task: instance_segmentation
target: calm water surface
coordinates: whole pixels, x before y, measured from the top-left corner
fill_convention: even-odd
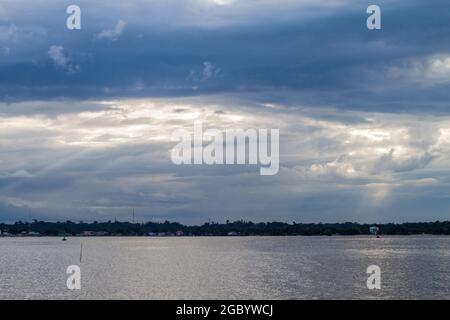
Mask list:
[[[450,237],[415,236],[411,237],[385,237],[378,239],[367,237],[260,237],[138,238],[71,238],[65,243],[59,238],[0,238],[0,299],[362,299],[387,299],[391,298],[410,299],[450,299]],[[69,291],[66,286],[66,267],[73,264],[80,265],[82,276],[82,290]],[[366,268],[373,264],[380,266],[382,273],[382,290],[368,290],[366,286]],[[79,262],[81,242],[83,245],[83,260]]]

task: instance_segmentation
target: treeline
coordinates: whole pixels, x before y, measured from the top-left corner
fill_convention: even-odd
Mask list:
[[[107,233],[108,235],[139,236],[152,234],[157,235],[169,235],[214,236],[236,235],[247,236],[255,235],[268,236],[301,235],[309,236],[318,235],[368,235],[370,226],[378,226],[381,234],[390,235],[410,235],[417,234],[450,235],[450,221],[394,224],[363,224],[347,222],[343,223],[284,223],[280,222],[256,223],[249,221],[240,221],[221,223],[207,223],[197,226],[186,226],[179,223],[166,221],[161,223],[152,222],[144,223],[117,222],[95,222],[91,223],[66,221],[67,222],[47,222],[34,220],[33,222],[17,222],[13,224],[0,224],[0,230],[3,234],[8,233],[14,235],[32,233],[48,236],[57,236],[62,234],[73,235],[79,235],[86,231]]]

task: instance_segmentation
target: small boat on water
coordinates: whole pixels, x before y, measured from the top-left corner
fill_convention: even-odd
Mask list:
[[[369,228],[369,233],[375,235],[377,239],[381,238],[380,234],[380,230],[378,226],[373,226]]]
[[[62,239],[62,241],[67,241],[67,238],[65,232],[64,235]]]

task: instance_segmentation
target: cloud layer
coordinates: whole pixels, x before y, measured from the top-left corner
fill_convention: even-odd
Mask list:
[[[367,3],[349,0],[318,1],[306,0],[198,0],[78,1],[82,14],[82,30],[66,29],[66,5],[56,0],[38,2],[3,0],[0,7],[0,220],[34,217],[45,219],[128,219],[133,207],[140,219],[169,219],[187,222],[234,219],[301,221],[394,221],[448,219],[450,156],[450,42],[449,5],[447,0],[419,1],[384,0],[378,3],[382,10],[382,30],[367,31],[365,20]],[[273,177],[261,177],[256,167],[224,166],[175,166],[170,162],[171,132],[180,127],[192,128],[194,120],[202,120],[209,128],[280,128],[281,140],[280,173]]]
[[[190,222],[199,222],[212,218],[267,220],[271,219],[316,221],[327,220],[396,221],[423,217],[424,198],[433,201],[433,212],[426,217],[436,219],[446,217],[445,207],[434,206],[447,204],[448,197],[438,192],[448,189],[449,179],[447,173],[450,154],[450,117],[435,117],[419,118],[407,115],[390,115],[362,112],[340,112],[323,109],[318,115],[316,109],[263,105],[256,111],[254,106],[218,97],[201,99],[153,100],[130,100],[87,103],[83,110],[52,114],[32,103],[3,105],[0,110],[15,109],[38,110],[30,114],[4,114],[0,119],[1,149],[0,178],[1,202],[6,206],[54,219],[63,211],[70,217],[79,217],[85,220],[122,218],[127,220],[133,207],[142,219],[174,219]],[[181,128],[191,131],[195,120],[202,120],[208,127],[223,130],[227,128],[280,128],[280,173],[273,177],[260,177],[257,166],[175,166],[170,160],[170,151],[174,144],[170,138],[172,131]],[[62,107],[57,101],[47,109]],[[391,212],[392,208],[404,208],[398,212]]]

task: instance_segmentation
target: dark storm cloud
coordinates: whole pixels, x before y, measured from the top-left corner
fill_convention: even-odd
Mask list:
[[[107,7],[101,2],[97,5],[82,2],[82,30],[70,31],[65,28],[64,6],[55,2],[30,8],[36,9],[41,14],[26,19],[20,15],[26,6],[14,5],[13,16],[2,19],[3,45],[10,51],[0,64],[0,94],[3,100],[43,99],[59,97],[84,98],[193,96],[214,93],[239,92],[243,94],[256,93],[260,98],[265,93],[268,100],[352,108],[383,111],[410,111],[423,109],[425,102],[427,110],[446,111],[449,95],[446,81],[425,87],[409,83],[408,70],[411,60],[420,61],[434,55],[450,55],[449,5],[447,1],[381,1],[383,30],[370,32],[365,25],[367,3],[356,1],[340,1],[341,6],[324,6],[311,10],[306,4],[294,6],[289,0],[270,19],[258,20],[258,14],[267,13],[276,5],[259,6],[254,2],[255,16],[233,3],[228,6],[215,6],[205,13],[204,24],[198,25],[183,9],[187,2],[169,2],[164,5],[141,3],[141,7],[121,5]],[[390,69],[404,66],[404,78],[393,78]],[[48,54],[51,46],[60,48],[59,52],[59,62]],[[25,39],[36,45],[31,49]],[[212,66],[213,70],[206,70],[206,64]],[[222,12],[222,16],[211,12]]]

